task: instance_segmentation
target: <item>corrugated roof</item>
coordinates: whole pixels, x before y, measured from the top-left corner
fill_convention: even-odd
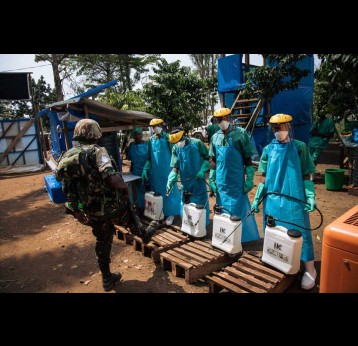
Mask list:
[[[130,129],[143,126],[148,126],[151,119],[155,118],[155,116],[145,112],[129,110],[121,110],[98,101],[93,100],[83,97],[79,97],[53,103],[45,108],[57,112],[64,112],[69,111],[72,115],[72,111],[75,116],[85,118],[87,113],[89,118],[93,118],[100,124],[101,128],[110,128],[107,130],[117,130]]]

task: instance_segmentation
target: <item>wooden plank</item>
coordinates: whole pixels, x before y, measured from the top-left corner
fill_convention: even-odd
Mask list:
[[[279,279],[270,275],[268,275],[258,271],[239,263],[233,263],[232,266],[233,268],[253,276],[258,277],[265,281],[271,283],[274,287],[279,281]]]
[[[267,293],[267,291],[259,288],[248,283],[241,279],[232,277],[228,273],[222,272],[218,272],[218,274],[217,275],[224,279],[237,285],[241,288],[250,292],[255,293]]]
[[[186,262],[195,266],[199,266],[202,263],[192,258],[186,254],[183,254],[177,251],[169,250],[165,252],[165,253],[169,254],[179,259],[180,260],[176,260],[176,264],[177,262],[182,260]]]
[[[237,262],[242,263],[258,271],[272,275],[275,277],[277,277],[279,279],[283,279],[285,275],[276,271],[259,264],[256,263],[252,261],[248,260],[244,258],[240,258]]]
[[[215,293],[215,284],[220,286],[229,290],[236,293],[248,293],[248,292],[242,289],[237,286],[230,283],[224,280],[220,277],[217,277],[215,272],[212,275],[207,278],[210,280],[209,286],[209,293]],[[210,286],[210,285],[213,281],[214,285],[212,286]]]
[[[262,260],[261,262],[262,251],[261,251],[259,256],[256,256],[247,252],[244,252],[242,256],[242,258],[246,258],[251,260],[259,264],[263,264]]]
[[[236,103],[251,103],[259,101],[261,99],[255,98],[253,99],[247,99],[237,100]]]
[[[232,263],[233,259],[225,255],[221,256],[213,259],[207,263],[205,263],[198,267],[195,267],[190,270],[186,270],[185,273],[185,280],[187,283],[191,283],[196,281],[215,271],[216,271]]]
[[[294,275],[288,275],[290,276],[286,276],[283,280],[281,280],[277,286],[272,289],[269,293],[281,293],[285,291],[294,281],[296,278],[296,276]]]
[[[186,269],[189,269],[193,267],[193,265],[183,261],[181,261],[176,257],[172,255],[167,253],[168,252],[164,252],[160,254],[161,261],[163,257],[166,261],[174,262],[180,265]]]
[[[191,246],[193,244],[189,243],[187,244],[185,244],[179,247],[188,251],[188,252],[192,252],[192,253],[200,255],[205,258],[210,260],[216,257],[211,254],[209,254],[203,251],[197,249]]]
[[[184,240],[188,240],[189,239],[187,235],[183,235],[182,233],[179,233],[175,231],[170,229],[171,228],[167,228],[166,230],[165,228],[165,231],[180,239]]]
[[[3,160],[17,144],[20,140],[21,138],[28,130],[33,124],[35,122],[35,118],[31,118],[25,125],[23,128],[16,136],[11,142],[5,150],[0,157],[0,164]]]
[[[256,103],[255,105],[251,105],[245,106],[234,107],[233,110],[238,109],[246,109],[255,108],[256,107]]]
[[[223,254],[225,252],[221,252],[217,250],[212,249],[214,248],[210,248],[207,246],[203,245],[198,241],[194,241],[189,243],[191,246],[208,253],[213,255],[215,256],[219,256]]]
[[[249,274],[237,270],[232,267],[225,267],[223,270],[232,276],[244,280],[248,283],[258,287],[264,290],[268,291],[274,287],[274,285],[263,281]]]
[[[164,238],[159,234],[155,234],[157,235],[154,235],[151,239],[152,242],[157,243],[161,246],[165,246],[171,244],[171,242]]]
[[[165,231],[159,234],[165,239],[169,241],[170,243],[177,242],[177,243],[181,241],[181,239],[179,238],[177,238],[171,234]]]
[[[208,262],[209,260],[205,258],[198,256],[197,255],[190,252],[188,252],[183,249],[179,247],[180,248],[175,248],[175,252],[177,252],[189,257],[189,258],[193,258],[200,262],[199,263],[199,264]]]

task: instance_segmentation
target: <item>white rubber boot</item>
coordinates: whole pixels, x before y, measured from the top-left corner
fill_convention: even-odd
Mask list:
[[[174,220],[174,216],[168,216],[166,220],[165,221],[166,225],[171,225],[172,224]]]
[[[305,269],[306,269],[302,278],[301,284],[301,288],[305,290],[309,290],[313,288],[315,286],[315,282],[317,275],[317,273],[314,266],[314,261],[307,261],[309,262],[305,262]]]

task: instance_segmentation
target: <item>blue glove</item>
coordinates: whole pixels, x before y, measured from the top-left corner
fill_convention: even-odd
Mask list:
[[[315,193],[314,189],[314,185],[313,181],[309,180],[304,180],[305,192],[307,200],[307,203],[304,209],[305,211],[310,212],[314,211],[316,208]]]
[[[253,166],[246,166],[246,169],[247,177],[245,181],[244,187],[244,191],[246,194],[253,189],[254,185],[254,181],[253,183],[254,177],[254,170]]]
[[[146,161],[145,166],[144,165],[141,177],[144,182],[144,180],[148,181],[149,179],[148,180],[148,175],[147,171],[151,168],[151,163],[150,161]]]
[[[205,175],[206,171],[210,168],[210,164],[208,160],[203,160],[201,166],[201,167],[199,171],[196,176],[196,179],[205,179]]]
[[[217,189],[215,181],[216,179],[216,169],[211,169],[210,172],[209,176],[209,180],[210,188],[213,193],[217,193]]]
[[[176,172],[172,171],[171,171],[168,177],[168,179],[166,187],[166,194],[168,195],[172,192],[174,184],[175,183],[178,181],[178,174]]]
[[[253,211],[257,213],[260,211],[258,206],[259,202],[262,197],[263,193],[264,185],[263,183],[260,183],[258,186],[254,199],[254,200],[251,207],[251,211]]]

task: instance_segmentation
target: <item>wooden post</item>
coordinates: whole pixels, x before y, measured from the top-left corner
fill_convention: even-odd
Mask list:
[[[224,93],[219,93],[219,98],[221,107],[225,107],[225,102]],[[224,58],[226,54],[219,54],[219,56],[223,58],[223,56]]]
[[[89,118],[89,116],[87,104],[84,104],[84,106],[85,118]]]
[[[244,54],[245,56],[245,73],[248,73],[250,69],[250,55],[248,54]],[[244,82],[246,82],[246,78],[244,76]]]

